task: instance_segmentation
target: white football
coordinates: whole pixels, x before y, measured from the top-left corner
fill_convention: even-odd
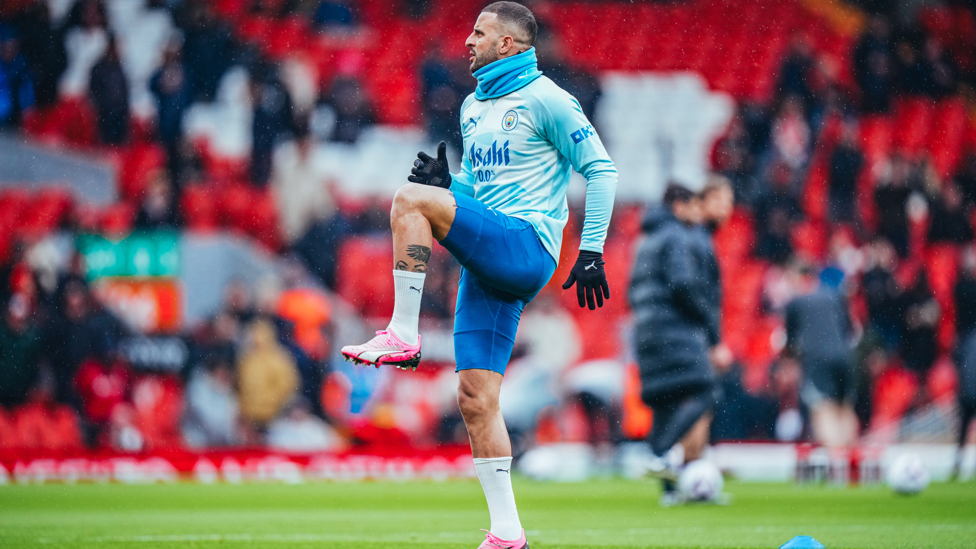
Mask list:
[[[678,491],[686,501],[695,501],[699,502],[716,501],[721,495],[724,483],[722,475],[717,466],[707,460],[697,460],[687,464],[680,473],[678,481]]]
[[[887,472],[887,483],[892,490],[900,494],[910,495],[919,493],[928,486],[930,479],[928,471],[920,457],[914,453],[907,453],[899,456],[892,462]]]

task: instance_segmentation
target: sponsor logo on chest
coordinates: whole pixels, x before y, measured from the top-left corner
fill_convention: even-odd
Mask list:
[[[509,141],[505,141],[503,145],[499,145],[497,140],[494,140],[490,147],[479,147],[476,143],[472,143],[469,152],[469,156],[473,168],[477,168],[485,166],[505,166],[509,165],[510,161]]]

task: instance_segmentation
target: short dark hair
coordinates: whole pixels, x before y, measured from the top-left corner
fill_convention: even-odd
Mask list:
[[[500,21],[514,25],[525,34],[529,46],[533,45],[536,39],[538,27],[535,17],[531,10],[524,6],[515,2],[507,1],[499,1],[488,5],[482,11],[482,13],[494,13]]]
[[[675,183],[669,183],[665,190],[662,201],[666,206],[671,207],[676,202],[686,203],[690,201],[695,197],[695,193],[682,185]]]

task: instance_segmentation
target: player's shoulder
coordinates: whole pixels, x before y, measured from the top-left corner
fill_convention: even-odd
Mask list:
[[[528,102],[537,102],[550,109],[562,106],[570,106],[578,103],[573,96],[550,79],[543,74],[518,92]]]

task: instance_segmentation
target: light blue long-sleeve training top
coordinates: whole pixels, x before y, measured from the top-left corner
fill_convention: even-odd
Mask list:
[[[585,218],[580,249],[602,253],[613,206],[617,180],[617,172],[602,143],[575,98],[543,75],[516,91],[493,99],[479,100],[472,93],[463,103],[460,116],[464,147],[460,174],[453,174],[451,190],[471,196],[497,211],[530,222],[546,249],[558,263],[564,226],[569,218],[566,194],[573,168],[587,179]]]

